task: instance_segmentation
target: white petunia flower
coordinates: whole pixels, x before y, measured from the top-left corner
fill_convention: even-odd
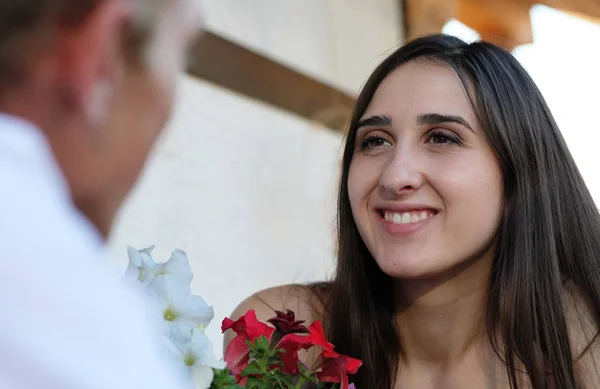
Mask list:
[[[173,251],[168,261],[159,265],[158,267],[154,269],[155,277],[162,275],[168,275],[176,282],[189,286],[193,278],[193,276],[187,255],[184,251],[180,249]]]
[[[213,307],[207,305],[205,301],[200,296],[189,293],[189,285],[185,285],[176,279],[169,275],[162,275],[155,278],[150,284],[147,292],[156,305],[166,325],[166,333],[169,334],[175,332],[189,332],[195,328],[204,328],[210,323],[214,316],[214,311]]]
[[[213,368],[218,369],[224,369],[226,366],[225,362],[217,360],[214,355],[212,343],[208,337],[199,329],[194,329],[192,333],[192,337],[191,341],[181,348],[184,364],[189,367],[193,380],[196,385],[196,389],[207,389],[210,387],[214,377]]]
[[[172,356],[181,367],[185,370],[185,374],[192,380],[196,389],[208,389],[210,386],[214,377],[213,368],[218,369],[224,369],[226,366],[225,362],[217,360],[214,355],[212,343],[209,338],[205,335],[201,329],[196,328],[190,333],[186,335],[179,333],[171,339],[171,344],[169,348]]]
[[[167,262],[161,264],[153,259],[152,254],[154,246],[148,248],[137,250],[128,246],[129,264],[125,276],[127,280],[140,282],[147,287],[157,277],[164,275],[168,275],[172,277],[175,282],[179,283],[181,287],[185,287],[191,294],[190,284],[193,278],[193,276],[187,255],[183,250],[174,250]]]
[[[147,285],[150,282],[155,278],[155,270],[159,265],[152,257],[153,246],[141,250],[137,250],[131,247],[127,247],[129,260],[129,264],[125,274],[125,279],[130,282],[140,282]]]
[[[214,378],[214,372],[212,367],[209,366],[199,365],[192,369],[192,378],[195,385],[195,389],[209,389],[211,385]]]
[[[223,361],[219,361],[215,358],[210,340],[204,333],[204,328],[210,323],[214,316],[214,309],[210,306],[200,297],[191,293],[191,283],[193,276],[186,253],[181,250],[174,250],[167,262],[161,264],[153,259],[152,254],[154,246],[139,251],[128,246],[129,264],[125,276],[125,280],[142,287],[137,290],[146,295],[155,308],[154,313],[156,321],[163,324],[163,339],[166,356],[175,360],[175,366],[181,369],[184,375],[189,378],[190,388],[199,389],[209,389],[214,378],[213,368],[223,369],[226,365]]]

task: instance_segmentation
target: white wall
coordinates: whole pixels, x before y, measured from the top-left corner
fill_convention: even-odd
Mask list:
[[[180,248],[188,252],[195,277],[192,288],[216,308],[216,324],[208,329],[215,342],[220,342],[220,321],[245,297],[257,290],[281,284],[323,279],[332,268],[333,248],[331,236],[333,230],[335,189],[341,136],[324,129],[311,127],[307,122],[201,82],[182,78],[179,103],[171,125],[157,149],[139,186],[124,208],[111,244],[114,257],[126,261],[126,244],[139,248],[156,244],[158,257],[166,260],[171,250]]]
[[[204,0],[203,5],[208,14],[207,21],[210,28],[223,36],[240,43],[291,67],[346,91],[353,95],[367,78],[371,71],[383,58],[383,54],[402,43],[401,11],[400,0]]]
[[[595,200],[596,204],[600,205],[600,185],[598,145],[600,141],[600,121],[595,117],[600,107],[600,99],[598,95],[600,88],[600,79],[599,75],[600,63],[600,25],[548,7],[537,5],[532,8],[531,16],[534,38],[534,42],[516,49],[514,55],[526,69],[537,84],[544,96],[558,124],[572,154]],[[445,27],[445,32],[469,41],[478,39],[478,34],[454,20]]]
[[[181,248],[188,252],[195,275],[193,289],[215,307],[216,319],[207,332],[218,345],[221,341],[220,322],[243,299],[257,290],[281,284],[325,279],[333,268],[334,248],[332,236],[335,218],[335,199],[342,136],[300,118],[200,81],[183,77],[173,120],[157,147],[142,179],[121,213],[111,243],[111,249],[119,267],[125,269],[127,244],[139,248],[155,244],[157,256],[165,261],[172,249]],[[209,24],[212,29],[310,75],[335,85],[354,95],[385,51],[399,45],[401,28],[397,0],[210,0],[205,3]]]

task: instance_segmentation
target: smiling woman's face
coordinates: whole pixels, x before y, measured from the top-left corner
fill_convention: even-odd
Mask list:
[[[491,258],[491,247],[500,223],[504,204],[502,174],[497,160],[479,123],[458,75],[450,68],[442,65],[412,61],[403,65],[391,73],[380,85],[358,126],[355,147],[348,178],[348,190],[353,215],[362,238],[381,269],[390,276],[398,278],[426,278],[440,275],[476,258]]]

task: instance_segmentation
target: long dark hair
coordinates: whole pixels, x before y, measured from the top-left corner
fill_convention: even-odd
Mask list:
[[[326,304],[323,320],[331,340],[341,352],[362,359],[365,364],[353,379],[358,388],[393,388],[402,349],[394,324],[393,280],[380,269],[362,240],[351,212],[348,190],[348,174],[353,155],[357,125],[381,82],[393,71],[409,61],[432,61],[453,68],[461,78],[475,111],[501,166],[505,188],[505,211],[499,228],[487,308],[487,331],[490,344],[506,365],[511,388],[519,389],[519,371],[525,371],[533,389],[573,389],[581,387],[573,367],[579,355],[573,355],[567,331],[567,319],[563,304],[566,284],[574,285],[596,332],[600,321],[600,216],[572,157],[540,92],[527,73],[513,56],[499,47],[483,42],[468,44],[455,37],[436,35],[415,40],[397,50],[381,63],[368,80],[358,98],[347,134],[338,202],[338,225],[339,241],[337,271],[332,283],[321,285]]]

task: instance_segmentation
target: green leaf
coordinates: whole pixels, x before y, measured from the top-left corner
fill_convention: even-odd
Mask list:
[[[213,381],[211,384],[210,389],[243,389],[243,387],[238,385],[234,376],[226,369],[213,369],[214,375]]]
[[[248,377],[248,379],[246,383],[246,388],[249,389],[269,389],[265,384],[262,378],[255,377],[251,376],[252,377]]]
[[[253,375],[263,375],[264,373],[265,372],[256,365],[249,365],[241,372],[240,376],[245,377]]]
[[[293,377],[289,375],[285,374],[282,373],[279,378],[280,378],[281,382],[287,385],[287,387],[292,387],[293,385],[294,377]]]
[[[304,364],[300,363],[299,364],[299,370],[301,375],[303,376],[307,374],[307,369]]]
[[[255,349],[266,350],[269,348],[269,341],[266,336],[262,336],[256,339],[255,340],[253,346]]]
[[[267,337],[262,336],[251,342],[246,342],[249,346],[250,350],[250,358],[256,359],[264,362],[265,366],[268,360],[271,356],[271,351],[269,347],[269,341]]]

